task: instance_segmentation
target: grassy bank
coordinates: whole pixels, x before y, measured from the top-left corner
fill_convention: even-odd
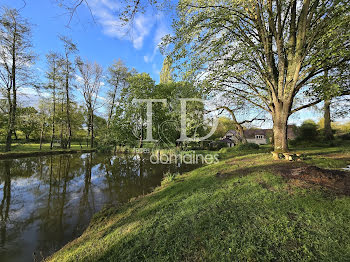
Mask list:
[[[22,157],[42,156],[47,155],[54,155],[59,154],[89,152],[94,151],[94,149],[88,148],[83,146],[83,147],[77,144],[72,144],[70,149],[64,149],[58,148],[50,149],[50,144],[44,144],[42,145],[42,149],[40,151],[40,146],[39,144],[31,143],[33,144],[27,143],[29,144],[13,144],[12,148],[10,152],[1,152],[0,150],[0,160],[3,159],[10,159]],[[2,147],[1,143],[0,145],[0,149]]]
[[[289,179],[283,176],[295,168],[309,164],[282,161],[273,161],[268,153],[251,154],[246,156],[232,156],[233,152],[222,156],[220,163],[200,168],[182,176],[176,177],[173,181],[167,180],[151,194],[131,201],[119,209],[107,208],[95,215],[89,227],[81,237],[71,242],[47,260],[52,261],[265,261],[269,260],[282,261],[348,261],[350,257],[350,197],[334,188],[313,183],[307,180]],[[315,149],[308,149],[308,154],[313,155],[310,164],[326,167],[328,163],[323,160],[328,158],[331,168],[334,162],[341,161],[350,164],[350,154],[348,146],[319,151]]]

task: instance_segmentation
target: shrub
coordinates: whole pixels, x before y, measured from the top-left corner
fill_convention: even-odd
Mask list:
[[[219,150],[219,152],[224,154],[227,153],[239,151],[256,150],[258,150],[260,148],[259,145],[258,145],[254,143],[246,143],[244,144],[239,144],[235,146],[230,148],[228,147],[223,148]]]
[[[220,150],[226,148],[228,148],[227,144],[224,142],[219,141],[215,141],[215,142],[211,144],[210,149],[211,150]]]
[[[236,147],[238,151],[239,150],[255,150],[259,149],[259,145],[254,143],[246,143],[244,144],[240,144]]]
[[[163,177],[162,184],[167,183],[174,181],[177,175],[179,175],[178,173],[174,173],[169,172],[165,173]]]
[[[316,141],[320,134],[318,130],[318,125],[314,122],[310,120],[305,120],[299,128],[298,131],[298,136],[296,140],[299,141]]]
[[[350,140],[350,133],[345,134],[341,135],[338,137],[343,140]]]

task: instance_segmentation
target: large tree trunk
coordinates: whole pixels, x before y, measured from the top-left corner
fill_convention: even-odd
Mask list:
[[[334,138],[332,131],[331,124],[331,118],[330,109],[331,101],[329,100],[325,100],[324,103],[324,134],[326,139],[329,140],[333,140]]]
[[[288,122],[289,112],[290,111],[285,108],[284,108],[280,110],[276,110],[274,114],[273,115],[273,131],[274,151],[277,152],[288,152],[288,146],[287,131],[288,125],[287,127]]]

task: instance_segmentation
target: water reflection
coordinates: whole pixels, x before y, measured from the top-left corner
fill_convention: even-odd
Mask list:
[[[0,161],[0,195],[1,199],[0,206],[0,261],[27,261],[40,260],[61,247],[66,243],[80,235],[89,222],[92,216],[106,204],[118,205],[127,201],[133,197],[148,193],[155,187],[159,185],[163,174],[168,171],[180,173],[195,168],[195,166],[155,165],[151,164],[148,159],[133,155],[111,156],[92,154],[85,154],[81,155],[65,155],[22,159],[6,161]]]

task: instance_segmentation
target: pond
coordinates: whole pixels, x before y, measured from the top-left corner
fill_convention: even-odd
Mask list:
[[[0,261],[4,262],[11,261],[39,261],[53,253],[70,241],[79,236],[84,231],[93,215],[106,205],[119,205],[126,202],[134,197],[149,193],[156,187],[160,185],[163,176],[167,171],[183,173],[199,166],[192,165],[173,165],[151,164],[148,157],[142,157],[138,155],[121,155],[113,156],[91,153],[87,154],[62,155],[0,161]]]

